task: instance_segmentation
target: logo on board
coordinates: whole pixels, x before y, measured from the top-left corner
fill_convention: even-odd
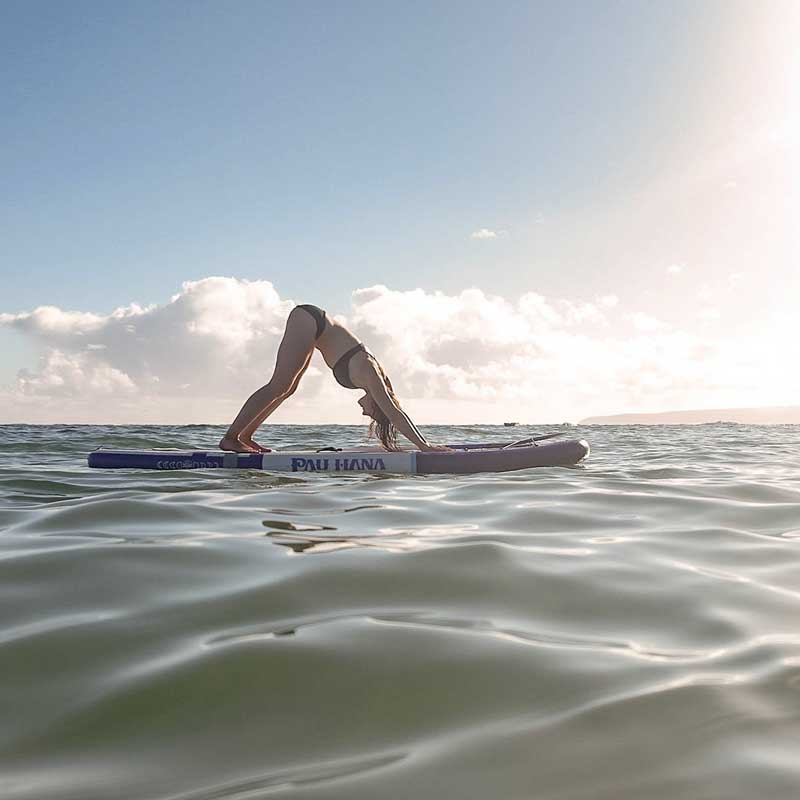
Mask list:
[[[194,461],[190,459],[182,460],[158,460],[155,465],[157,469],[182,469],[205,468],[218,468],[222,466],[220,463],[209,461]]]
[[[291,471],[295,472],[300,471],[341,471],[364,470],[377,471],[386,469],[384,460],[380,458],[354,458],[338,457],[334,459],[326,458],[314,458],[292,457],[291,462]]]

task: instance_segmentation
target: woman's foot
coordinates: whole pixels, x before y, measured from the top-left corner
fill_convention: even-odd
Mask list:
[[[224,451],[241,452],[262,452],[256,448],[255,445],[251,445],[236,438],[225,435],[219,443],[219,449]]]
[[[272,451],[271,449],[263,446],[252,440],[252,438],[246,437],[242,437],[238,440],[245,445],[255,448],[257,452],[267,453]]]

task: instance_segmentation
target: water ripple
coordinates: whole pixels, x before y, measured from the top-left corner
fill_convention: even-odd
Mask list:
[[[405,797],[531,797],[568,800],[794,797],[800,778],[797,760],[800,678],[800,427],[720,426],[593,427],[575,432],[591,441],[592,455],[579,469],[545,468],[476,476],[296,476],[225,470],[166,472],[88,470],[84,454],[93,447],[210,447],[222,434],[216,426],[0,426],[0,706],[0,792],[5,800],[204,800],[276,798],[363,800]],[[364,427],[269,426],[270,441],[278,447],[363,444]],[[508,435],[490,426],[432,428],[439,441],[480,441]]]

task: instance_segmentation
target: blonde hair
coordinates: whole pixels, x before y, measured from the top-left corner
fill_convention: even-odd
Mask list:
[[[373,399],[374,412],[374,416],[369,426],[369,435],[378,438],[386,450],[393,451],[401,450],[397,444],[397,429],[390,421],[378,404]],[[390,380],[378,362],[374,362],[383,380],[389,395],[395,404],[399,407],[399,402],[395,394]]]

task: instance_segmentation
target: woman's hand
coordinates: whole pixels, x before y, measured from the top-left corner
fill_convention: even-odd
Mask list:
[[[424,452],[455,452],[453,449],[445,445],[434,445],[428,444],[420,448]]]

